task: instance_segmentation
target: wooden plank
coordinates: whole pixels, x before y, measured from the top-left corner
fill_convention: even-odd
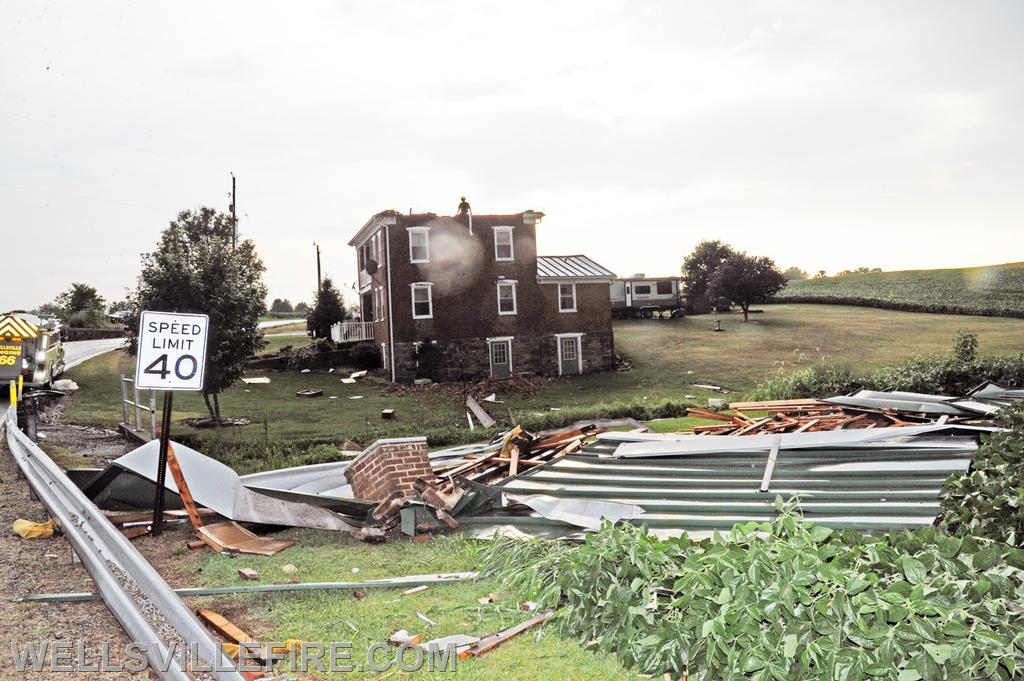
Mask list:
[[[497,423],[480,405],[471,395],[467,395],[466,398],[465,403],[467,407],[474,415],[484,428],[491,428]]]
[[[196,504],[191,494],[179,463],[174,452],[173,445],[168,441],[167,452],[167,464],[170,469],[179,493],[183,505],[193,526],[197,531],[201,528],[203,524],[198,512]]]
[[[198,616],[212,629],[229,641],[240,644],[243,643],[253,643],[257,641],[249,634],[235,625],[218,613],[208,609],[200,609],[196,611]]]
[[[807,421],[796,430],[793,432],[803,432],[809,429],[821,420],[817,418],[814,418]]]
[[[460,659],[466,659],[470,657],[477,657],[499,646],[531,628],[543,623],[553,614],[554,610],[547,610],[524,622],[481,639],[477,644],[459,654]]]
[[[517,475],[519,471],[519,447],[513,445],[510,449],[510,456],[509,477],[513,477]]]

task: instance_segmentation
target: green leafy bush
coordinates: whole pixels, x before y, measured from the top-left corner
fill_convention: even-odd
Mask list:
[[[1024,551],[983,540],[950,536],[934,528],[875,537],[805,523],[794,508],[776,501],[780,514],[775,523],[752,523],[735,527],[732,536],[697,542],[686,536],[661,541],[630,525],[605,526],[579,546],[543,541],[499,540],[482,553],[485,570],[545,607],[559,608],[553,623],[565,633],[615,655],[626,665],[646,674],[705,680],[879,679],[896,681],[1018,678],[1024,659]]]
[[[1024,401],[1002,411],[999,422],[1007,431],[991,435],[979,449],[973,461],[970,471],[951,475],[942,491],[943,522],[955,533],[978,535],[1019,546],[1024,546]]]
[[[977,338],[973,333],[962,330],[955,335],[950,353],[943,355],[913,357],[900,366],[884,368],[869,372],[858,372],[846,365],[820,363],[790,374],[782,375],[759,384],[749,395],[754,400],[820,397],[849,393],[861,389],[938,393],[962,395],[988,380],[1007,387],[1024,386],[1024,354],[980,357],[977,353]]]

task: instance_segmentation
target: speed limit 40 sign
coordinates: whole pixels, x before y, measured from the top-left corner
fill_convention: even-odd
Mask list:
[[[142,311],[140,322],[135,385],[139,388],[167,390],[202,390],[204,378],[209,320],[208,315]]]

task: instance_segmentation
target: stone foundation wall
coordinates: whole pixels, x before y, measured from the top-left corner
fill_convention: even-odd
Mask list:
[[[488,342],[482,338],[437,341],[433,346],[439,355],[437,372],[433,379],[442,382],[478,380],[490,376],[490,359]],[[515,336],[512,341],[512,369],[514,373],[531,373],[545,375],[559,375],[558,350],[555,335]],[[614,341],[612,331],[586,332],[582,338],[583,374],[614,369]],[[425,372],[418,369],[414,343],[395,343],[396,382],[411,382]]]

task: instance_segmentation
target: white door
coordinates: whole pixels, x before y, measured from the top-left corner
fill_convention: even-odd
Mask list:
[[[558,338],[559,348],[559,366],[561,375],[575,375],[581,373],[580,336],[566,336]]]
[[[491,377],[509,376],[511,373],[511,340],[497,340],[490,343]]]

